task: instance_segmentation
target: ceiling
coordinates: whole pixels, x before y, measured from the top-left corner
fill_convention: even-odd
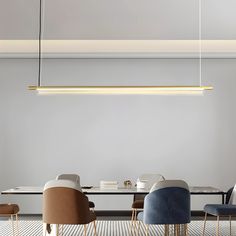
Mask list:
[[[198,39],[198,0],[112,0],[44,0],[45,6],[45,15],[44,20],[43,38],[48,39],[165,39]],[[39,0],[1,0],[0,17],[0,39],[36,39],[38,32],[38,18]],[[236,13],[235,15],[236,4],[236,0],[202,0],[202,37],[206,39],[236,39]]]

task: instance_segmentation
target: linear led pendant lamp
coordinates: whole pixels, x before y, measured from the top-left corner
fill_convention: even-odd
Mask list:
[[[28,89],[36,91],[40,94],[141,94],[177,94],[203,94],[203,92],[208,90],[212,90],[214,88],[211,86],[202,86],[201,80],[202,74],[202,61],[201,28],[201,0],[199,0],[199,86],[139,86],[41,86],[41,70],[42,64],[41,66],[42,56],[42,48],[41,44],[42,40],[42,23],[43,7],[42,0],[40,0],[39,17],[39,34],[38,43],[39,41],[38,56],[39,61],[38,68],[38,82],[37,86],[29,86]]]

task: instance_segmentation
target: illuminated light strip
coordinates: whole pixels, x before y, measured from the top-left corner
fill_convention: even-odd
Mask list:
[[[29,86],[29,90],[33,90],[38,92],[40,94],[96,94],[94,95],[105,94],[109,95],[115,94],[119,95],[120,94],[134,94],[132,95],[139,94],[168,94],[201,94],[205,91],[207,90],[211,90],[214,88],[211,86]]]

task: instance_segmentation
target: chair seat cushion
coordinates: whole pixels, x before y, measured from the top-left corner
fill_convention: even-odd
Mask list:
[[[135,200],[132,205],[132,208],[139,209],[143,209],[144,205],[144,200]]]
[[[6,215],[17,214],[19,211],[19,206],[15,204],[0,204],[0,215]]]
[[[225,216],[236,215],[236,205],[224,204],[207,204],[206,206],[205,204],[204,210],[206,213],[217,216]]]
[[[139,212],[137,218],[139,221],[143,221],[143,212]]]
[[[94,202],[90,201],[89,202],[89,208],[95,208],[95,206]]]

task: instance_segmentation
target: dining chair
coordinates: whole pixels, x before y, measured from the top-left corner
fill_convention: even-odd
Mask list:
[[[236,216],[236,184],[235,186],[229,189],[226,194],[226,200],[225,204],[206,204],[204,207],[205,216],[204,220],[203,231],[203,236],[205,235],[206,225],[208,213],[210,215],[212,215],[217,217],[216,234],[218,236],[220,235],[220,217],[229,217],[230,235],[232,235],[231,222],[231,220],[232,216]]]
[[[157,183],[150,193],[145,197],[144,202],[144,210],[138,214],[138,218],[139,224],[138,231],[140,226],[140,221],[144,223],[146,227],[146,235],[149,235],[149,225],[165,225],[165,235],[169,235],[169,225],[174,225],[175,235],[188,235],[188,222],[189,224],[191,219],[190,202],[190,194],[188,184],[182,180],[165,180]],[[180,225],[184,225],[183,233],[180,232]]]
[[[84,236],[88,235],[87,234],[87,224],[93,222],[94,228],[94,235],[96,235],[96,216],[94,212],[89,209],[89,202],[87,196],[83,193],[80,190],[75,182],[70,180],[62,180],[52,180],[46,183],[44,187],[43,196],[43,221],[47,226],[45,231],[45,235],[51,231],[51,225],[56,225],[56,235],[59,236],[59,229],[61,225],[61,233],[63,236],[63,225],[84,225]]]
[[[0,204],[0,217],[9,217],[11,220],[12,226],[12,230],[13,236],[18,235],[19,235],[18,217],[19,210],[19,206],[16,204]]]
[[[134,194],[132,206],[131,226],[131,230],[133,226],[136,226],[137,216],[137,212],[143,210],[144,203],[144,199],[146,195],[147,194]],[[141,174],[143,175],[139,176],[138,180],[145,183],[145,188],[150,190],[152,186],[156,183],[166,179],[160,174]]]
[[[77,185],[77,189],[78,187],[82,193],[82,189],[80,183],[80,176],[76,174],[61,174],[56,177],[57,180],[61,179],[74,181]],[[91,201],[89,201],[89,208],[94,211],[95,205],[95,203]]]

